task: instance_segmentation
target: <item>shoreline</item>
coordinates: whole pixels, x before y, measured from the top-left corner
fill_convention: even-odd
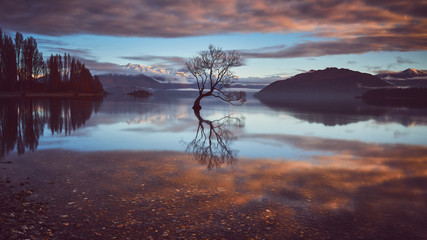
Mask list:
[[[97,97],[104,96],[104,93],[81,93],[61,92],[0,92],[0,98],[6,98],[27,97],[63,97],[67,98],[72,97]]]

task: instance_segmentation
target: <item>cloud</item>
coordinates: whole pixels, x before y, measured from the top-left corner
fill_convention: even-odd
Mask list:
[[[342,39],[327,41],[309,41],[288,47],[278,46],[275,50],[269,51],[260,51],[244,50],[240,53],[246,58],[284,58],[307,57],[316,57],[329,55],[346,54],[355,54],[373,51],[404,51],[427,50],[426,39],[422,38],[413,39],[412,41],[408,41],[406,36],[365,36],[349,39]]]
[[[44,49],[50,52],[57,54],[70,53],[70,55],[78,57],[90,58],[93,57],[92,52],[88,49],[76,49],[57,47],[48,47],[42,46],[41,49]]]
[[[242,33],[253,32],[280,32],[284,33],[306,31],[315,32],[319,34],[326,33],[353,32],[357,31],[362,33],[375,32],[380,29],[387,32],[396,25],[404,26],[415,23],[421,27],[425,27],[426,21],[425,12],[427,5],[424,1],[413,1],[409,3],[404,0],[382,1],[358,0],[293,0],[286,1],[272,0],[232,0],[228,1],[216,0],[200,2],[189,0],[176,1],[164,0],[125,0],[120,2],[113,0],[98,0],[86,1],[82,0],[68,1],[40,0],[36,1],[28,0],[16,0],[12,1],[3,1],[0,11],[0,21],[4,28],[26,32],[50,35],[64,35],[85,33],[103,35],[154,37],[170,37],[193,36],[238,32]],[[417,34],[411,29],[407,29],[412,34]],[[418,32],[418,36],[422,36],[422,32]]]
[[[247,50],[241,50],[240,52],[244,58],[285,58],[308,57],[316,57],[329,55],[350,54],[357,54],[372,51],[404,51],[427,50],[426,39],[421,38],[419,39],[415,39],[411,42],[404,36],[365,36],[349,39],[342,39],[327,41],[308,41],[287,47],[281,45],[276,47],[270,47],[271,51],[262,51],[265,49]]]
[[[175,1],[165,0],[98,0],[86,1],[82,0],[68,1],[40,0],[15,0],[13,1],[3,1],[0,10],[0,22],[5,31],[9,30],[55,36],[79,34],[173,38],[177,37],[256,32],[265,33],[291,33],[300,32],[305,34],[311,39],[316,38],[320,40],[301,42],[291,46],[278,45],[256,50],[243,51],[242,55],[247,58],[278,58],[311,57],[339,54],[355,54],[373,51],[415,51],[427,49],[427,37],[424,32],[427,27],[427,5],[426,1],[384,0],[375,1],[369,0],[290,0],[286,1],[274,0],[216,0],[201,2],[190,0]],[[125,59],[134,60],[157,60],[162,64],[169,65],[184,61],[179,57],[139,56],[126,56]],[[59,42],[53,43],[61,46]]]
[[[123,74],[124,72],[123,65],[115,64],[116,63],[103,62],[99,62],[95,60],[82,57],[78,57],[79,60],[87,67],[96,74],[110,73],[117,74]]]
[[[400,56],[399,55],[396,59],[397,64],[404,64],[408,63],[410,64],[417,63],[409,59],[406,59]]]
[[[37,41],[38,44],[41,45],[50,45],[63,46],[67,46],[68,44],[62,41],[56,40],[52,40],[48,39],[38,38]]]
[[[158,63],[162,65],[173,66],[183,66],[187,59],[182,57],[174,56],[162,56],[146,55],[143,55],[139,56],[124,56],[120,58],[133,61],[141,61],[160,62]]]

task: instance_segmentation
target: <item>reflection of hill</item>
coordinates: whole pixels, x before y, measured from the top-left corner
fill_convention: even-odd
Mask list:
[[[372,106],[365,103],[358,99],[348,99],[337,101],[329,100],[315,101],[305,100],[283,101],[261,100],[262,103],[278,111],[283,111],[295,117],[311,123],[321,123],[327,126],[344,125],[373,119],[379,122],[397,122],[403,125],[408,126],[414,124],[413,123],[427,125],[427,110],[384,107]]]
[[[427,77],[424,79],[413,79],[405,80],[407,79],[401,80],[388,80],[386,81],[397,87],[416,87],[427,88]]]
[[[417,108],[427,108],[427,88],[389,88],[385,89],[377,89],[369,91],[363,94],[362,98],[366,103],[375,105],[384,106],[406,107]]]
[[[16,149],[19,154],[23,154],[27,150],[33,151],[37,149],[39,138],[43,135],[45,124],[50,130],[52,134],[59,134],[63,133],[67,135],[84,125],[86,121],[90,118],[93,111],[97,112],[103,99],[91,99],[87,98],[81,99],[27,99],[8,98],[0,100],[0,157],[3,157],[10,152]]]

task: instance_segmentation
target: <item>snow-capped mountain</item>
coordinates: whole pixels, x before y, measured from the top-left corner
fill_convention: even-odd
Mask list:
[[[427,70],[419,70],[411,68],[409,68],[405,70],[400,72],[396,72],[382,73],[376,76],[392,84],[397,87],[411,87],[426,88],[427,86]]]
[[[425,70],[419,70],[411,68],[409,68],[405,70],[400,72],[393,72],[381,73],[376,76],[380,78],[382,79],[389,80],[405,79],[422,78],[427,78],[427,71]]]
[[[124,73],[131,75],[143,74],[152,78],[160,82],[167,83],[188,83],[192,82],[193,77],[187,74],[187,73],[170,68],[163,68],[155,66],[144,66],[140,64],[133,64],[129,63],[123,66]]]

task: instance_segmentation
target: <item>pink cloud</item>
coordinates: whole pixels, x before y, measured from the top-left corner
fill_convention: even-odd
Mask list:
[[[313,36],[337,39],[313,43],[301,43],[277,54],[288,56],[319,56],[334,53],[330,46],[337,44],[338,48],[357,47],[352,53],[385,50],[399,51],[418,50],[425,50],[427,41],[425,33],[427,22],[425,12],[427,5],[425,1],[383,0],[378,1],[364,0],[290,0],[286,1],[272,0],[215,0],[203,2],[188,0],[177,1],[165,0],[126,0],[122,1],[102,0],[82,1],[84,0],[66,1],[40,0],[36,1],[26,0],[16,0],[12,1],[4,1],[0,10],[0,22],[2,27],[9,30],[50,35],[63,35],[84,33],[102,35],[151,37],[175,37],[209,35],[228,33],[269,32],[289,33],[294,32],[306,32]],[[313,54],[305,53],[310,47]]]

